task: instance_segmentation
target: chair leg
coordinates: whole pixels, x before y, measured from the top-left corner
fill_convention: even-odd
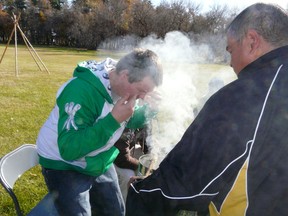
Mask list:
[[[11,197],[13,201],[15,207],[16,213],[17,211],[17,216],[23,216],[23,214],[20,207],[18,200],[16,196],[12,190],[8,188],[9,189],[5,188]]]
[[[0,184],[1,182],[1,184],[8,193],[12,199],[15,207],[16,213],[17,211],[17,216],[23,216],[23,214],[20,207],[18,200],[15,194],[11,188],[1,179]]]

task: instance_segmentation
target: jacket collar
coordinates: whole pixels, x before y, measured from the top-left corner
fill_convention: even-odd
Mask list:
[[[288,56],[288,45],[273,50],[267,53],[259,58],[253,62],[249,64],[238,74],[238,78],[246,77],[249,74],[253,74],[260,70],[264,70],[262,71],[269,69],[278,68],[281,64],[285,64],[287,62]]]

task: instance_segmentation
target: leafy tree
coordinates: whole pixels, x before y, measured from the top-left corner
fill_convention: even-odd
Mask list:
[[[26,4],[25,0],[15,0],[14,4],[17,9],[22,10],[26,9],[27,7],[26,8]]]
[[[151,34],[164,38],[167,33],[175,30],[188,33],[200,42],[203,38],[210,39],[205,35],[220,35],[226,24],[238,13],[216,5],[208,12],[204,14],[199,13],[200,5],[195,4],[191,1],[183,0],[175,0],[168,3],[167,0],[162,0],[159,6],[153,6],[150,0],[73,0],[70,5],[67,0],[0,0],[0,6],[2,10],[0,17],[0,40],[6,40],[13,27],[13,21],[10,17],[14,14],[21,14],[20,25],[25,34],[32,43],[37,44],[52,44],[63,46],[81,47],[91,49],[97,49],[100,43],[108,39],[120,37],[119,44],[126,36],[135,35],[136,41]]]
[[[10,16],[7,12],[0,10],[0,37],[2,42],[4,42],[8,41],[10,35],[14,26],[13,23],[13,22]]]
[[[49,18],[49,22],[47,24],[47,29],[49,29],[49,34],[51,35],[51,39],[54,45],[65,46],[75,46],[75,39],[76,29],[74,32],[74,27],[72,26],[76,23],[79,23],[79,16],[81,16],[82,15],[73,10],[65,9],[61,11],[57,10],[56,10],[51,14]],[[81,20],[83,21],[83,25],[86,25],[87,21]],[[85,33],[84,36],[82,37],[85,37]]]
[[[54,9],[61,10],[62,6],[65,2],[64,0],[49,0],[52,8]],[[67,4],[67,1],[66,2]]]

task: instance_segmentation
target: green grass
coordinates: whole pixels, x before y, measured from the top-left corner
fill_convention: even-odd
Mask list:
[[[78,62],[85,60],[92,59],[100,60],[108,56],[117,59],[124,53],[114,53],[103,51],[79,51],[71,49],[35,47],[36,52],[50,73],[49,75],[43,66],[40,70],[28,50],[26,46],[18,46],[17,50],[18,52],[18,75],[16,78],[15,65],[15,49],[13,45],[10,45],[3,56],[5,45],[0,45],[0,53],[3,58],[0,67],[0,142],[0,157],[24,143],[35,143],[39,129],[47,118],[54,104],[55,96],[57,91],[61,84],[71,77],[74,69]],[[22,209],[26,213],[41,200],[47,191],[43,178],[40,172],[40,166],[32,169],[20,178],[15,185],[15,191],[19,198]],[[0,216],[16,215],[11,198],[1,186],[0,191]]]
[[[78,62],[90,59],[101,60],[109,56],[115,59],[119,59],[124,53],[120,52],[111,52],[103,50],[95,51],[78,51],[75,49],[48,47],[35,47],[38,54],[50,73],[49,75],[46,70],[40,70],[28,50],[26,46],[18,46],[18,76],[16,76],[15,67],[15,50],[13,45],[9,45],[0,66],[0,158],[8,152],[25,143],[35,143],[39,129],[45,121],[54,105],[55,96],[59,87],[72,76],[73,71]],[[24,174],[15,185],[15,191],[18,197],[24,213],[28,213],[44,196],[47,191],[39,166]],[[195,78],[197,83],[207,87],[207,75],[211,75],[211,70],[216,71],[224,66],[213,65],[207,70],[207,65],[198,66],[184,65],[182,71],[191,71],[198,74]],[[16,215],[13,204],[10,197],[2,187],[0,189],[0,215],[5,216]],[[4,51],[5,45],[0,45],[0,52],[1,56]],[[206,90],[199,88],[199,92]],[[168,67],[174,68],[174,65]],[[189,215],[184,212],[183,215]]]

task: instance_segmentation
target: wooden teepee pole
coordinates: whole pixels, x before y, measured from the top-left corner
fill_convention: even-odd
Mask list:
[[[17,26],[19,30],[20,31],[24,41],[25,41],[25,43],[29,51],[30,51],[30,47],[32,49],[35,55],[36,55],[38,59],[41,63],[43,67],[44,67],[48,74],[50,74],[49,70],[47,68],[44,63],[39,56],[36,51],[33,47],[31,43],[30,43],[28,39],[23,32],[20,27],[18,23]],[[31,54],[37,65],[39,66],[36,60],[32,54]],[[41,68],[40,69],[41,71]]]
[[[14,74],[18,77],[19,72],[18,71],[18,57],[17,42],[17,24],[18,23],[14,22],[14,31],[15,35],[13,36],[15,36],[14,41],[15,39],[15,73],[17,74]],[[13,13],[14,17],[15,22],[16,21],[16,17]]]
[[[15,39],[15,72],[17,77],[18,75],[18,59],[17,34],[17,29],[18,29],[24,41],[27,48],[34,60],[41,72],[42,70],[42,69],[39,63],[40,62],[47,72],[49,74],[50,74],[49,70],[47,68],[44,63],[39,56],[36,51],[31,44],[28,39],[23,32],[19,25],[20,13],[18,17],[13,13],[13,17],[12,18],[14,22],[14,26],[13,31],[12,31],[7,44],[0,60],[0,65],[9,45],[13,35],[14,33]],[[37,60],[35,57],[35,55],[38,59],[38,62]]]
[[[42,70],[42,69],[35,57],[31,50],[27,41],[26,42],[26,38],[24,34],[20,28],[18,24],[17,27],[18,27],[23,39],[24,39],[25,44],[28,49],[30,54],[36,63],[38,67],[40,70],[41,72]]]

